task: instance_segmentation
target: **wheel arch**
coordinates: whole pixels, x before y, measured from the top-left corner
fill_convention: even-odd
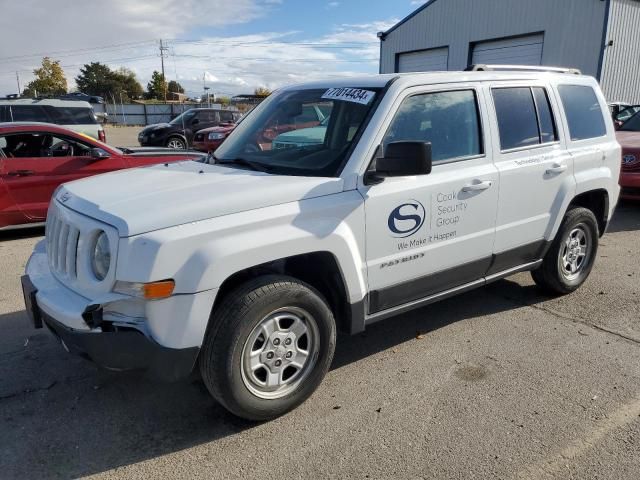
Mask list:
[[[568,209],[575,207],[583,207],[593,212],[598,223],[599,235],[601,238],[604,234],[609,221],[610,203],[608,190],[601,188],[581,193],[575,196],[570,203]]]

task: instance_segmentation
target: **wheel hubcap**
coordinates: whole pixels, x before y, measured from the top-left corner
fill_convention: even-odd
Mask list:
[[[307,378],[312,370],[317,357],[319,338],[318,328],[315,319],[305,310],[295,307],[288,307],[271,313],[259,322],[248,337],[243,348],[241,364],[242,377],[246,387],[256,396],[267,399],[279,398],[288,394]]]
[[[170,140],[168,144],[169,149],[170,148],[179,149],[184,149],[184,144],[179,140]]]
[[[559,262],[561,271],[567,280],[575,280],[582,272],[585,266],[588,262],[591,249],[591,235],[584,225],[577,225],[568,235],[560,251]]]

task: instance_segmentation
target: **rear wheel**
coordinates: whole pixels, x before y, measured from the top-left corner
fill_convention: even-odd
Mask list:
[[[585,282],[593,267],[597,253],[599,234],[597,221],[594,215],[590,210],[580,207],[570,209],[567,213],[557,235],[539,268],[531,273],[536,284],[548,291],[558,294],[565,294],[573,292]]]
[[[169,148],[176,149],[186,149],[186,143],[182,138],[178,137],[170,137],[167,142],[166,146]]]
[[[281,276],[266,276],[247,283],[228,295],[213,315],[200,358],[200,367],[203,379],[211,394],[224,406],[235,415],[251,420],[267,420],[281,415],[303,403],[315,390],[324,378],[333,357],[336,335],[335,321],[326,301],[311,287],[293,278]]]

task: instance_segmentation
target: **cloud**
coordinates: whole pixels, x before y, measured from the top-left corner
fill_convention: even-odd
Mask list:
[[[114,0],[106,10],[97,2],[82,2],[70,9],[53,7],[59,0],[48,1],[45,9],[40,0],[24,0],[7,4],[0,19],[0,31],[12,42],[0,42],[0,94],[13,93],[16,89],[15,70],[21,70],[22,86],[33,77],[29,72],[38,66],[44,49],[60,60],[71,86],[80,66],[91,61],[100,61],[114,68],[123,66],[133,70],[144,87],[155,70],[161,70],[157,38],[175,38],[165,42],[169,49],[164,71],[169,80],[178,80],[192,96],[203,92],[203,79],[215,94],[251,93],[254,87],[265,86],[272,89],[287,84],[332,76],[350,76],[378,71],[379,44],[375,33],[393,26],[397,19],[359,24],[337,24],[325,35],[310,37],[301,32],[268,32],[231,36],[203,36],[193,39],[193,31],[213,30],[204,27],[247,22],[262,15],[271,8],[278,8],[282,0],[208,0],[204,3],[200,0],[156,0],[152,5],[126,0]],[[29,30],[22,28],[25,15],[29,15]]]

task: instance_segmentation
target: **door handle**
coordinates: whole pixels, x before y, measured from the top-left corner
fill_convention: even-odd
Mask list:
[[[547,169],[545,173],[549,175],[554,174],[558,174],[563,172],[567,170],[568,166],[565,164],[561,164],[555,163],[551,168]]]
[[[474,192],[486,190],[490,188],[494,182],[490,181],[479,181],[479,182],[466,185],[462,188],[463,193],[464,192]]]
[[[9,171],[7,175],[10,176],[18,177],[25,176],[30,176],[35,174],[35,171],[31,170],[17,170],[13,171]]]

